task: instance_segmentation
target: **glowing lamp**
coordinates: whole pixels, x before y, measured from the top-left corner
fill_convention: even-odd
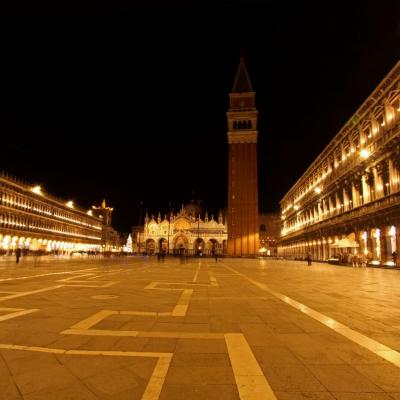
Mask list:
[[[361,150],[360,154],[364,159],[368,158],[370,154],[368,150],[364,149],[362,150]]]
[[[42,191],[41,190],[41,186],[39,185],[34,186],[31,190],[32,192],[36,194],[43,195]]]

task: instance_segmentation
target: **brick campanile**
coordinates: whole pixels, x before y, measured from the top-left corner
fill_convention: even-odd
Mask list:
[[[229,95],[230,105],[227,115],[228,125],[228,143],[229,147],[228,162],[228,209],[227,213],[228,231],[228,241],[227,254],[232,257],[257,255],[259,251],[258,193],[257,160],[257,124],[258,112],[255,106],[255,94],[251,84],[243,56],[241,58],[234,82],[232,91]]]

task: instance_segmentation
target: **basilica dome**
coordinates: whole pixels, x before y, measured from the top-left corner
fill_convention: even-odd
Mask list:
[[[200,200],[194,201],[196,200],[192,200],[189,204],[185,205],[183,209],[184,209],[185,213],[189,216],[197,217],[198,215],[203,213],[202,201]]]

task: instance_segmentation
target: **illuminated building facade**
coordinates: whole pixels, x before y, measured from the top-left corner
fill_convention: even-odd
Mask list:
[[[259,249],[258,194],[257,161],[257,143],[258,133],[257,128],[258,112],[255,106],[255,93],[252,87],[243,57],[241,56],[232,91],[229,96],[230,100],[230,107],[227,113],[228,127],[228,144],[229,148],[228,159],[228,210],[227,214],[228,228],[228,245],[227,252],[229,256],[237,257],[258,255]]]
[[[209,217],[207,211],[202,215],[199,207],[192,203],[185,206],[177,213],[171,213],[167,219],[166,214],[162,220],[160,212],[156,220],[153,215],[150,219],[146,213],[144,228],[141,232],[137,232],[138,237],[137,240],[139,251],[146,251],[148,255],[157,253],[161,250],[167,253],[176,254],[183,252],[188,255],[210,255],[214,249],[220,255],[224,254],[226,249],[227,235],[227,227],[221,212],[219,213],[218,220],[214,220],[214,216]]]
[[[93,206],[91,207],[99,216],[102,222],[102,242],[101,240],[102,251],[109,252],[114,252],[122,250],[122,247],[120,235],[111,225],[112,219],[112,213],[114,209],[106,204],[105,198],[102,203],[99,207]]]
[[[281,201],[281,209],[282,227],[279,254],[283,256],[296,257],[304,257],[309,252],[315,260],[325,260],[337,255],[338,251],[356,254],[371,264],[380,265],[393,265],[393,253],[399,253],[400,247],[400,61],[388,74],[285,196]],[[349,247],[339,249],[342,239],[346,239]]]
[[[281,221],[279,213],[261,213],[259,216],[260,229],[259,234],[260,251],[260,255],[267,256],[277,256],[277,251],[278,243],[280,235]]]
[[[100,251],[102,236],[102,220],[94,215],[92,210],[84,210],[74,205],[72,201],[66,202],[47,193],[39,186],[34,186],[0,172],[0,253],[5,253],[18,247],[26,251],[61,252],[69,252],[78,250],[89,251]]]

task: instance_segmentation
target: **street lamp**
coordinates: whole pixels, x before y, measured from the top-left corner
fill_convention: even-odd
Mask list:
[[[167,238],[168,236],[167,245],[167,254],[169,255],[170,246],[169,243],[170,230],[171,214],[171,201],[169,201],[169,207],[168,211],[169,215],[168,220],[168,229]]]
[[[201,252],[201,247],[200,243],[201,243],[199,231],[200,219],[200,212],[198,215],[198,226],[197,230],[198,242],[198,253],[200,256]]]
[[[167,255],[169,255],[169,243],[170,227],[170,222],[171,216],[169,216],[168,221],[168,228],[167,239],[168,237],[167,242]]]

